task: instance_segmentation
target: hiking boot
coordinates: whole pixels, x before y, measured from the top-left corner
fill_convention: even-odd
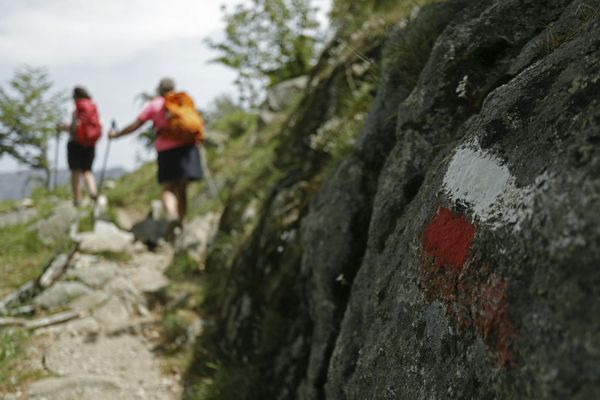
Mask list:
[[[171,243],[173,243],[176,237],[177,236],[181,233],[181,229],[180,222],[178,219],[169,219],[168,221],[167,219],[167,224],[165,232],[165,240]]]

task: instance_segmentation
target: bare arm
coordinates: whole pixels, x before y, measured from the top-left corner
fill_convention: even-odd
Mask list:
[[[127,126],[123,129],[119,131],[110,130],[108,135],[110,139],[112,139],[130,134],[131,133],[132,133],[141,127],[144,123],[144,121],[139,120],[141,119],[136,119],[136,120]]]

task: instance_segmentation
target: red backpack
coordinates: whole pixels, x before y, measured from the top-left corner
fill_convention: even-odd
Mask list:
[[[98,139],[100,138],[102,129],[99,119],[97,108],[91,99],[78,99],[76,102],[76,112],[77,122],[75,134],[75,138],[76,142],[85,147],[93,147]]]

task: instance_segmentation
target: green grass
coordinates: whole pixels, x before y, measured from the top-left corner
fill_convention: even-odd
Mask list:
[[[38,216],[43,219],[51,215],[56,205],[57,201],[71,201],[71,194],[69,189],[66,185],[58,188],[55,190],[49,190],[43,187],[39,187],[33,190],[31,197],[38,212]]]
[[[14,328],[0,329],[0,395],[13,392],[25,383],[41,379],[48,374],[41,370],[34,370],[28,369],[24,362],[27,357],[26,351],[31,340],[31,335],[23,330]]]
[[[62,243],[54,247],[47,246],[40,241],[36,232],[29,231],[27,226],[23,225],[16,225],[0,229],[0,257],[3,261],[0,264],[0,274],[3,278],[0,282],[0,293],[5,292],[9,292],[28,281],[37,278],[45,266],[56,253],[59,250],[68,248],[68,238]]]
[[[38,278],[43,269],[58,252],[69,252],[74,247],[66,233],[64,239],[53,245],[46,245],[42,243],[35,231],[30,230],[30,226],[38,220],[43,219],[51,215],[58,201],[70,199],[70,192],[65,188],[60,188],[54,192],[43,189],[36,189],[31,196],[37,210],[38,218],[27,224],[21,224],[0,228],[0,269],[0,295],[5,295],[13,291],[25,283]],[[0,394],[11,392],[25,383],[39,379],[45,376],[45,372],[31,369],[26,361],[27,357],[26,351],[33,337],[28,333],[20,329],[6,328],[0,328]],[[3,202],[0,209],[7,210],[14,208],[19,202]]]
[[[117,180],[115,187],[107,191],[106,195],[109,201],[110,207],[120,207],[135,210],[139,212],[146,213],[150,208],[151,200],[160,198],[160,187],[156,179],[157,167],[156,162],[149,162],[134,172],[127,175]]]
[[[219,131],[227,132],[229,136],[234,138],[242,136],[253,130],[256,126],[256,117],[253,113],[248,113],[240,109],[239,109],[225,115],[210,124],[210,128]]]
[[[17,207],[18,203],[17,201],[13,200],[3,200],[5,201],[0,201],[0,213],[1,213],[13,210]]]
[[[131,260],[132,259],[132,255],[128,252],[112,252],[104,251],[106,252],[95,253],[95,255],[99,256],[105,259],[106,260],[115,262],[119,263],[120,262],[127,262]]]
[[[176,253],[170,265],[165,274],[169,279],[180,282],[189,280],[191,278],[198,277],[200,272],[199,263],[193,259],[186,253]]]
[[[257,381],[258,371],[249,366],[239,365],[225,365],[209,362],[205,362],[206,368],[212,370],[211,378],[203,378],[190,388],[190,394],[184,398],[188,400],[241,400],[251,398],[253,393],[257,392],[255,385]]]

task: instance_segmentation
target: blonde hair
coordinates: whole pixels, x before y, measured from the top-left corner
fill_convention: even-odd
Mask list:
[[[175,88],[175,84],[173,79],[169,78],[163,78],[159,83],[159,84],[156,90],[159,95],[162,96],[169,92],[174,90]]]

